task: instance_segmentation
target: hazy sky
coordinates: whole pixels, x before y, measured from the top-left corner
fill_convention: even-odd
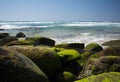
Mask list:
[[[0,0],[0,21],[35,21],[120,21],[120,0]]]

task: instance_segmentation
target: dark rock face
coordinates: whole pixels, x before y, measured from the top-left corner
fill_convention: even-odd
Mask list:
[[[6,48],[1,48],[0,46],[0,82],[49,82],[46,75],[36,66],[37,65],[33,63],[30,59],[23,55],[17,52],[12,52],[14,51],[9,50]]]
[[[41,45],[54,46],[55,45],[55,41],[49,38],[43,37],[33,37],[31,38],[26,38],[26,40],[29,40],[34,41],[34,45],[37,45],[35,46],[40,45]]]
[[[84,43],[68,43],[66,44],[61,44],[55,45],[55,47],[64,48],[71,49],[75,49],[73,48],[77,49],[75,48],[80,49],[84,49]]]
[[[20,32],[17,34],[16,33],[16,37],[20,38],[21,37],[26,37],[26,35],[24,33]]]
[[[16,40],[19,40],[15,37],[9,36],[11,37],[7,37],[3,38],[0,42],[0,45],[3,46],[8,43]]]
[[[7,33],[0,33],[0,39],[2,39],[6,37],[9,37],[9,34]]]

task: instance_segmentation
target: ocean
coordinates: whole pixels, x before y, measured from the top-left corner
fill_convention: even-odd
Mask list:
[[[65,43],[72,43],[76,42],[79,43],[83,43],[87,44],[92,42],[96,42],[100,44],[101,44],[106,41],[118,39],[120,39],[120,22],[41,22],[19,21],[1,21],[0,24],[0,33],[6,32],[10,34],[11,36],[15,36],[17,33],[22,32],[28,37],[41,36],[48,37],[55,40],[56,42],[56,44]]]

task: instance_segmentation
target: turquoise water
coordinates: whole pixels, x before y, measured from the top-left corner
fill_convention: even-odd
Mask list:
[[[43,36],[51,38],[55,40],[57,44],[58,43],[62,43],[79,42],[85,43],[87,44],[93,42],[97,42],[101,44],[102,43],[106,41],[116,39],[120,39],[120,23],[118,22],[15,22],[17,21],[11,22],[6,22],[2,21],[4,22],[0,22],[0,32],[8,32],[11,36],[15,36],[18,32],[22,32],[26,34],[26,36],[30,37],[37,36]]]

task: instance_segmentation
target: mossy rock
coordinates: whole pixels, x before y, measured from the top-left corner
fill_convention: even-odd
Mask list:
[[[0,41],[0,45],[2,46],[6,45],[6,44],[11,42],[14,41],[18,40],[16,37],[12,36],[8,37],[6,37],[1,40]]]
[[[97,52],[104,50],[103,49],[99,44],[95,43],[91,43],[89,44],[85,47],[85,49],[86,51]]]
[[[26,35],[24,33],[20,32],[16,34],[16,37],[19,38],[26,37]]]
[[[61,66],[61,61],[56,52],[52,50],[48,47],[42,46],[35,46],[37,47],[29,46],[10,46],[12,47],[8,47],[11,49],[19,52],[25,55],[38,65],[38,67],[42,69],[43,71],[49,78],[50,79],[54,78],[55,75],[60,72],[62,67],[61,68],[62,64]]]
[[[80,52],[81,54],[83,51],[84,47],[84,43],[67,43],[65,44],[59,44],[55,45],[55,47],[68,49],[74,49]]]
[[[79,63],[82,67],[87,61],[91,55],[95,55],[89,52],[85,52],[81,54],[80,53],[81,57],[79,60],[76,61],[79,62]]]
[[[82,68],[81,68],[80,64],[76,61],[80,59],[80,54],[78,53],[78,51],[72,49],[65,49],[65,48],[56,48],[56,47],[53,47],[51,49],[55,51],[58,53],[58,55],[60,57],[61,60],[61,63],[62,63],[62,69],[63,71],[68,71],[72,73],[77,76],[78,74],[81,71]],[[70,55],[74,55],[74,57]],[[75,55],[77,56],[75,57]],[[72,50],[72,51],[71,51]],[[64,53],[65,52],[65,53]],[[71,53],[72,52],[72,53]],[[64,54],[63,53],[64,53]],[[77,54],[77,55],[76,55]],[[79,54],[79,55],[78,54]]]
[[[75,62],[80,59],[80,55],[78,51],[71,49],[65,49],[63,50],[59,52],[58,51],[58,55],[61,59],[62,64],[63,68],[64,71],[68,71],[74,74],[74,75],[78,75],[78,74],[81,70],[82,69],[80,65],[79,66],[78,62]]]
[[[51,50],[53,50],[57,52],[60,52],[65,50],[65,48],[63,48],[51,47]]]
[[[120,82],[120,73],[118,72],[107,72],[109,73],[104,73],[96,75],[94,75],[84,78],[80,80],[74,81],[75,82]]]
[[[34,41],[26,40],[16,40],[18,41],[13,41],[6,44],[4,45],[6,46],[19,45],[34,45]]]
[[[12,51],[14,50],[8,50],[10,49],[0,47],[0,82],[49,82],[47,76],[38,68],[36,64],[33,63],[30,59],[23,55],[17,52]]]
[[[54,46],[55,45],[55,41],[49,38],[43,37],[32,37],[30,38],[26,38],[26,40],[30,40],[35,42],[35,45],[41,45]]]
[[[0,39],[2,39],[6,37],[9,37],[9,34],[7,33],[0,33]]]
[[[106,42],[105,41],[102,45],[104,46],[115,47],[120,47],[120,40],[111,40]]]
[[[79,76],[79,78],[81,78],[94,74],[98,74],[106,72],[120,72],[120,57],[118,56],[102,56],[98,58],[92,58],[89,60],[88,61],[85,65]]]
[[[64,72],[57,75],[57,78],[55,82],[74,82],[76,80],[75,76],[71,73],[67,71],[64,71]]]
[[[55,47],[64,48],[68,48],[66,49],[73,48],[84,49],[84,43],[68,43],[64,44],[59,44],[55,45]]]
[[[65,50],[58,52],[58,56],[60,56],[62,60],[67,61],[71,61],[80,59],[80,53],[77,51],[73,49],[65,49]]]

